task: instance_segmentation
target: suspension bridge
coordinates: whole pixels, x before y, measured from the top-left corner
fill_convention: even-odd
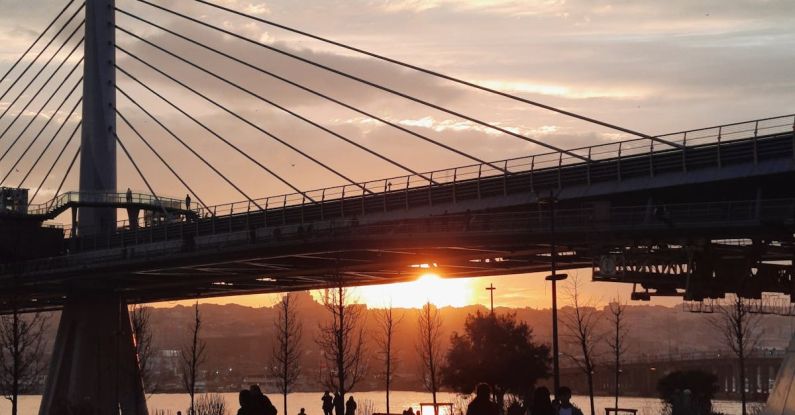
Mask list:
[[[62,309],[61,321],[40,414],[51,414],[67,403],[87,400],[101,412],[147,413],[126,306],[133,303],[402,282],[432,271],[451,278],[542,272],[558,269],[592,269],[595,280],[634,284],[633,299],[647,300],[653,296],[682,296],[691,303],[718,298],[730,293],[757,300],[765,293],[792,294],[795,216],[795,115],[786,115],[653,136],[456,78],[207,1],[193,0],[198,7],[302,38],[405,71],[610,130],[626,138],[575,148],[566,148],[339,67],[276,42],[265,42],[164,2],[133,0],[117,5],[114,0],[69,1],[0,80],[3,130],[0,134],[0,227],[7,231],[0,245],[0,313]],[[316,71],[320,77],[389,96],[432,113],[443,113],[517,145],[534,148],[518,157],[490,161],[454,144],[265,65],[229,45],[240,45]],[[401,135],[401,146],[424,145],[461,161],[433,171],[418,169],[253,87],[251,80],[273,82]],[[267,107],[327,138],[338,157],[308,149],[305,141],[271,128],[248,112],[238,111],[207,89],[211,86],[224,93]],[[329,187],[306,187],[301,177],[256,154],[227,128],[218,128],[217,115],[329,176]],[[398,175],[357,180],[345,172],[357,151]],[[243,171],[248,176],[261,175],[284,194],[246,189],[234,173]],[[197,172],[212,178],[236,198],[224,203],[208,203],[219,190],[196,182]],[[179,183],[187,198],[169,198],[157,190],[166,179]],[[147,191],[129,191],[131,178],[117,174],[120,161]],[[69,178],[78,175],[77,189],[68,189]],[[164,142],[180,151],[163,151]]]

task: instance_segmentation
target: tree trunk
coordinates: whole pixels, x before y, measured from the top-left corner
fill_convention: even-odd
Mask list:
[[[390,352],[391,346],[389,346],[386,357],[386,398],[386,411],[387,415],[391,415],[390,408],[390,396],[391,366],[390,362],[391,358],[391,354]]]
[[[344,353],[345,347],[344,343],[345,329],[345,306],[344,291],[341,283],[338,288],[339,325],[339,330],[337,336],[337,343],[338,348],[337,359],[338,383],[340,398],[344,405],[346,401],[345,400],[346,389],[345,384],[345,370]]]
[[[19,385],[20,375],[19,371],[21,363],[20,336],[19,319],[19,315],[15,304],[13,314],[13,324],[12,328],[13,332],[13,354],[12,359],[13,369],[12,392],[11,390],[12,415],[17,415],[18,407]]]
[[[616,330],[616,340],[615,363],[615,389],[614,387],[615,395],[615,401],[614,408],[617,409],[619,404],[619,399],[620,389],[619,385],[620,371],[620,345],[619,332],[620,331]]]
[[[744,354],[741,352],[739,357],[740,381],[741,400],[742,410],[742,415],[747,415],[746,400],[747,402],[746,391],[746,380],[745,359]]]
[[[593,375],[593,371],[594,370],[590,369],[588,371],[587,378],[589,395],[589,399],[591,408],[590,413],[591,415],[595,415],[594,396]]]

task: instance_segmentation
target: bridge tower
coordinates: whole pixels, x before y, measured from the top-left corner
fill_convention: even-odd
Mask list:
[[[148,415],[127,305],[115,288],[99,278],[74,283],[70,288],[63,308],[39,415],[59,414],[65,406],[78,406],[92,413],[134,415]],[[80,192],[115,193],[117,184],[116,150],[115,35],[115,0],[87,0],[85,4],[84,81],[83,121],[80,162]],[[78,235],[102,237],[115,231],[117,211],[113,208],[81,208],[78,213]]]

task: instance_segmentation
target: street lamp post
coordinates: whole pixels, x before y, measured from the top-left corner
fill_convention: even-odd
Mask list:
[[[553,357],[553,382],[554,392],[557,398],[557,392],[560,387],[559,343],[558,329],[557,302],[557,281],[561,281],[567,279],[567,274],[557,274],[557,251],[555,229],[555,219],[557,199],[550,191],[550,197],[539,200],[539,204],[548,204],[550,208],[551,270],[551,274],[546,277],[546,281],[551,281],[552,291],[552,335]]]

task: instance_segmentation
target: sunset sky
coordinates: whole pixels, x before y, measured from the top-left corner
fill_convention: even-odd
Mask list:
[[[667,0],[302,0],[217,0],[218,3],[411,63],[650,134],[657,134],[795,112],[795,2],[788,0]],[[183,0],[154,1],[243,35],[310,58],[564,148],[627,138],[612,131],[446,83],[428,76],[401,69]],[[540,152],[540,147],[361,86],[164,14],[133,0],[117,0],[117,6],[246,60],[490,161]],[[471,163],[465,160],[201,50],[129,18],[118,15],[117,24],[224,75],[364,145],[423,172]],[[118,44],[214,97],[243,116],[360,181],[401,175],[405,173],[164,55],[120,32]],[[181,105],[255,157],[305,190],[339,184],[341,180],[189,93],[119,52],[117,63]],[[154,112],[252,196],[285,194],[287,189],[119,73],[118,84]],[[0,0],[0,71],[4,72],[64,4],[64,0]],[[152,137],[157,151],[188,177],[207,204],[243,200],[242,196],[191,158],[121,95],[117,106],[147,137]],[[495,303],[507,306],[548,306],[548,286],[540,275],[454,281],[433,286],[470,302],[489,303],[485,287],[493,282],[498,288]],[[121,122],[119,133],[162,195],[184,197],[185,190]],[[119,153],[119,188],[147,189]],[[366,288],[360,295],[370,305],[385,304],[390,294],[406,288]],[[629,288],[589,284],[589,291],[604,302]],[[48,178],[37,203],[53,195],[61,176]],[[260,305],[273,300],[253,297],[234,301]],[[459,305],[460,300],[439,298],[437,303]],[[76,173],[68,178],[66,188],[76,188]],[[47,114],[61,120],[67,113]],[[403,305],[417,305],[415,297]],[[27,187],[40,181],[34,176]],[[10,168],[6,159],[0,169]]]

